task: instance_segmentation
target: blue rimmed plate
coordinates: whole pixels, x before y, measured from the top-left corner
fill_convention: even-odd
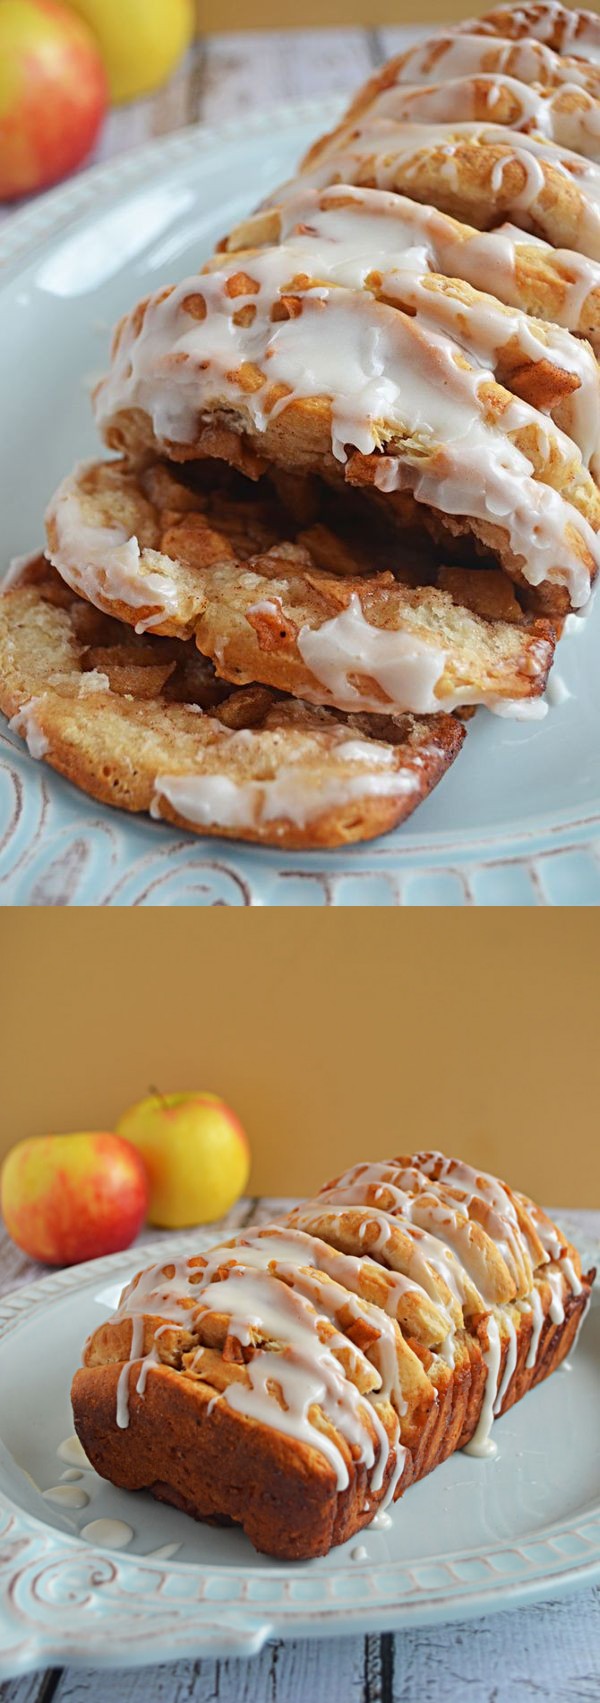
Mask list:
[[[488,1462],[456,1455],[410,1491],[393,1512],[389,1528],[367,1531],[318,1562],[281,1564],[255,1554],[242,1532],[199,1525],[144,1494],[120,1492],[86,1468],[76,1481],[64,1480],[64,1444],[73,1433],[68,1392],[84,1338],[114,1308],[121,1287],[142,1264],[209,1246],[210,1232],[194,1232],[48,1276],[0,1301],[0,1678],[48,1665],[139,1666],[183,1657],[251,1655],[270,1638],[355,1634],[465,1618],[551,1596],[600,1579],[600,1462],[597,1427],[600,1398],[600,1308],[597,1290],[573,1360],[497,1422],[498,1455]],[[111,1547],[111,1527],[85,1533],[97,1520],[116,1522],[114,1537],[130,1536],[125,1547]],[[60,1486],[75,1490],[79,1507],[60,1506]],[[581,1248],[584,1260],[600,1262],[600,1246]]]
[[[600,671],[597,665],[600,612],[597,608],[577,637],[563,642],[557,669],[569,694],[540,724],[509,723],[481,712],[470,726],[463,755],[434,795],[399,832],[373,844],[328,854],[279,854],[191,836],[99,807],[29,757],[20,741],[0,722],[0,902],[4,904],[208,905],[213,904],[595,904],[600,902]],[[44,506],[60,478],[76,460],[98,453],[87,391],[107,363],[109,330],[120,313],[160,281],[185,275],[210,251],[215,239],[291,168],[312,136],[336,118],[339,102],[313,102],[214,128],[197,126],[83,175],[10,220],[0,233],[0,360],[3,377],[0,406],[2,544],[0,575],[10,558],[40,545]]]

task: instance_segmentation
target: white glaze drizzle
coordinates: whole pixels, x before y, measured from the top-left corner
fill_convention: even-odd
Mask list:
[[[576,1272],[572,1259],[565,1253],[560,1255],[559,1263],[562,1265],[566,1279],[572,1292],[576,1296],[581,1294],[583,1285],[579,1277]]]
[[[364,1201],[358,1189],[355,1194],[350,1187],[341,1197],[336,1188],[321,1194],[299,1212],[298,1222],[309,1222],[317,1215],[326,1215],[328,1226],[334,1226],[337,1218],[341,1223],[346,1219],[348,1204],[363,1208],[365,1217],[358,1231],[359,1241],[363,1239],[373,1223],[378,1227],[377,1239],[369,1239],[369,1255],[382,1254],[393,1270],[396,1253],[393,1243],[393,1232],[395,1227],[411,1241],[411,1282],[413,1274],[431,1300],[445,1313],[448,1332],[453,1328],[452,1317],[440,1287],[440,1280],[459,1307],[466,1296],[466,1275],[460,1263],[440,1239],[396,1215]]]
[[[377,293],[411,308],[421,326],[449,333],[472,360],[494,369],[505,346],[520,350],[525,364],[548,360],[576,377],[578,389],[563,407],[561,419],[588,466],[600,439],[600,377],[597,363],[586,346],[560,327],[528,316],[513,300],[513,313],[486,291],[492,279],[496,287],[496,266],[499,232],[460,241],[453,223],[435,210],[382,191],[341,186],[321,192],[300,187],[297,195],[279,213],[280,236],[288,249],[310,250],[311,238],[319,243],[318,276],[352,288],[370,288],[369,279],[377,279]],[[457,292],[444,289],[440,275],[436,290],[426,281],[433,274],[462,277],[469,282],[474,247],[485,242],[485,267],[476,265],[477,281],[470,280],[481,293],[481,299],[466,303]],[[515,239],[511,240],[511,271],[514,276]]]
[[[286,1235],[277,1235],[275,1240],[250,1232],[241,1240],[243,1262],[261,1269],[275,1269],[277,1273],[288,1278],[299,1293],[304,1291],[308,1299],[315,1294],[319,1305],[332,1321],[335,1317],[335,1305],[348,1307],[356,1320],[365,1315],[377,1326],[379,1335],[368,1356],[379,1372],[381,1380],[379,1392],[383,1400],[391,1402],[400,1417],[407,1412],[407,1403],[401,1382],[401,1368],[398,1361],[397,1329],[390,1298],[387,1309],[377,1308],[377,1315],[373,1314],[357,1293],[363,1261],[353,1262],[351,1256],[333,1256],[327,1245],[290,1228]],[[303,1279],[302,1273],[309,1256],[318,1270],[323,1270],[331,1282],[324,1288],[312,1274]],[[390,1284],[390,1296],[398,1291],[398,1286]],[[418,1286],[406,1285],[404,1293],[408,1287],[418,1294]],[[350,1288],[350,1300],[344,1292]]]
[[[314,676],[327,690],[338,707],[346,710],[381,711],[384,706],[379,696],[353,683],[350,677],[358,673],[371,679],[382,688],[391,706],[400,711],[410,710],[420,714],[436,713],[442,705],[436,691],[447,663],[447,652],[409,632],[401,630],[391,631],[374,626],[364,618],[359,597],[354,593],[345,609],[316,628],[305,625],[298,634],[297,644],[301,657]],[[443,695],[443,708],[454,707],[455,702],[464,702],[464,693],[455,697]]]
[[[492,1312],[486,1321],[488,1336],[488,1346],[483,1355],[487,1370],[483,1400],[477,1425],[472,1437],[463,1449],[466,1454],[479,1458],[490,1458],[497,1453],[497,1445],[490,1435],[494,1414],[494,1406],[497,1394],[499,1370],[501,1361],[501,1340],[497,1320]]]
[[[466,75],[421,86],[395,87],[382,91],[371,104],[367,112],[374,118],[391,119],[397,122],[435,122],[473,121],[498,123],[497,106],[504,96],[509,116],[501,124],[511,131],[533,129],[538,137],[547,139],[559,146],[579,153],[596,162],[600,159],[600,106],[593,96],[574,84],[556,90],[528,87],[511,75],[480,73],[475,76]]]
[[[143,1346],[144,1336],[144,1321],[142,1315],[133,1315],[132,1322],[130,1353],[130,1358],[123,1364],[119,1377],[117,1387],[116,1412],[116,1424],[121,1429],[126,1429],[129,1424],[129,1381],[131,1368],[140,1358]]]
[[[80,1509],[88,1505],[90,1498],[86,1492],[74,1484],[62,1483],[42,1492],[45,1499],[56,1506]]]
[[[341,739],[331,750],[331,759],[347,764],[347,773],[323,774],[318,763],[300,760],[281,764],[274,776],[259,780],[238,780],[224,773],[176,775],[157,775],[155,782],[155,793],[150,814],[160,818],[163,798],[182,818],[199,826],[241,827],[252,828],[278,820],[288,820],[301,829],[334,808],[375,797],[399,798],[414,791],[420,783],[416,770],[392,768],[378,756],[379,747],[374,747],[373,761],[368,768],[365,761],[367,742],[359,764],[351,747],[355,742]]]
[[[419,1212],[419,1196],[425,1188],[439,1193],[439,1207],[425,1206],[425,1220],[437,1227],[440,1237],[451,1243],[450,1260],[458,1253],[458,1268],[479,1284],[482,1307],[486,1306],[486,1285],[481,1283],[481,1271],[469,1270],[469,1212],[474,1201],[487,1207],[483,1225],[520,1283],[532,1284],[531,1291],[515,1303],[519,1310],[533,1312],[533,1331],[526,1364],[531,1368],[535,1363],[546,1312],[533,1280],[533,1261],[538,1262],[540,1242],[547,1262],[562,1245],[558,1233],[540,1210],[523,1201],[525,1212],[520,1219],[514,1200],[500,1180],[461,1161],[444,1158],[440,1153],[416,1153],[411,1165],[403,1168],[394,1161],[356,1166],[323,1191],[310,1206],[309,1213],[318,1208],[321,1201],[335,1203],[341,1217],[349,1204],[362,1205],[369,1218],[384,1219],[380,1242],[384,1248],[396,1221],[404,1233],[414,1235],[413,1219]],[[500,1413],[517,1363],[518,1341],[514,1320],[507,1308],[501,1315],[490,1313],[488,1320],[489,1344],[484,1356],[487,1368],[486,1389],[478,1427],[466,1451],[480,1456],[495,1455],[496,1447],[489,1435],[494,1413]],[[543,1266],[543,1277],[549,1281],[551,1300],[548,1317],[557,1324],[564,1318],[562,1271],[552,1272]],[[433,1249],[435,1238],[427,1237],[426,1260],[444,1281],[449,1281],[449,1249],[443,1246],[441,1262]],[[386,1191],[392,1197],[393,1205],[381,1211],[367,1199],[375,1187],[375,1194]],[[497,1321],[501,1317],[509,1339],[502,1377],[502,1342]],[[457,1284],[450,1266],[450,1288],[459,1299],[464,1299],[464,1288]],[[463,1203],[445,1193],[445,1185],[464,1194]],[[454,1326],[449,1318],[445,1348],[454,1341]],[[487,1292],[487,1306],[494,1298],[494,1277]],[[574,1293],[578,1293],[566,1268],[564,1273]],[[569,1261],[576,1284],[581,1285]],[[428,1286],[421,1269],[422,1286]]]
[[[129,1421],[127,1398],[130,1368],[142,1349],[145,1313],[182,1323],[199,1322],[209,1312],[227,1316],[229,1331],[243,1347],[255,1346],[246,1364],[247,1382],[230,1383],[219,1398],[233,1409],[317,1448],[333,1466],[339,1490],[348,1486],[348,1467],[338,1443],[314,1425],[310,1412],[318,1406],[369,1470],[372,1491],[380,1491],[388,1471],[385,1500],[392,1499],[407,1456],[399,1440],[399,1419],[390,1440],[374,1400],[352,1382],[345,1368],[365,1370],[379,1400],[394,1403],[397,1415],[405,1410],[397,1352],[396,1325],[387,1313],[355,1302],[355,1314],[377,1319],[379,1337],[371,1363],[333,1324],[337,1307],[353,1303],[335,1281],[327,1284],[306,1266],[311,1240],[289,1230],[285,1236],[265,1234],[212,1250],[203,1268],[191,1268],[181,1261],[167,1281],[161,1267],[150,1268],[125,1294],[116,1317],[132,1319],[130,1358],[120,1372],[117,1391],[117,1423],[123,1428]],[[157,1364],[156,1338],[142,1363],[136,1389],[143,1396],[148,1363]],[[326,1317],[333,1326],[323,1341],[318,1328]],[[273,1392],[280,1390],[282,1406]],[[185,1305],[193,1297],[193,1309]]]
[[[443,1276],[461,1303],[465,1301],[465,1289],[458,1274],[465,1273],[484,1304],[492,1305],[496,1297],[496,1277],[492,1267],[488,1280],[478,1238],[483,1227],[508,1265],[512,1277],[526,1291],[533,1277],[529,1245],[509,1196],[497,1180],[435,1154],[417,1154],[411,1166],[402,1168],[395,1161],[360,1165],[352,1168],[319,1196],[326,1202],[331,1198],[336,1205],[360,1205],[371,1209],[370,1199],[373,1189],[389,1195],[394,1203],[389,1215],[407,1233],[418,1227],[419,1234],[429,1233],[437,1244],[433,1251],[438,1264],[443,1246]],[[474,1199],[485,1203],[487,1222],[481,1227],[468,1216]],[[463,1201],[449,1190],[465,1191]],[[440,1165],[441,1175],[435,1180],[432,1173]]]
[[[600,65],[600,21],[597,15],[588,10],[579,10],[564,6],[560,0],[534,0],[519,6],[496,6],[487,16],[469,19],[455,26],[455,34],[460,35],[464,32],[488,36],[505,35],[514,40],[523,36],[549,43],[561,54],[572,54]]]
[[[246,1364],[248,1385],[238,1382],[228,1385],[221,1397],[232,1409],[306,1443],[325,1455],[334,1470],[339,1491],[349,1486],[348,1468],[338,1443],[318,1429],[309,1415],[314,1406],[320,1407],[371,1472],[372,1489],[380,1489],[389,1451],[388,1436],[373,1403],[367,1408],[379,1443],[378,1450],[366,1426],[366,1404],[333,1352],[335,1346],[346,1349],[345,1339],[336,1332],[323,1343],[318,1335],[318,1315],[301,1294],[276,1281],[272,1272],[233,1268],[219,1283],[202,1285],[200,1311],[228,1313],[231,1331],[243,1345],[250,1342],[253,1328],[284,1345],[281,1349],[260,1348]],[[272,1386],[279,1385],[285,1406],[274,1405]]]
[[[454,339],[428,327],[426,334],[409,316],[345,287],[316,283],[302,290],[302,312],[296,317],[272,322],[270,309],[300,271],[318,276],[318,244],[304,256],[281,245],[253,255],[247,296],[228,296],[228,281],[240,268],[235,256],[216,271],[188,281],[148,306],[141,329],[124,328],[111,370],[97,396],[98,423],[107,425],[122,408],[139,407],[149,414],[158,440],[193,441],[204,413],[232,401],[259,433],[298,397],[325,396],[331,402],[331,447],[337,460],[346,461],[348,445],[368,454],[395,433],[393,451],[378,458],[376,483],[380,490],[411,489],[419,503],[501,527],[532,585],[547,580],[566,585],[574,607],[588,600],[590,585],[589,561],[600,562],[600,545],[589,520],[552,486],[532,476],[532,464],[514,441],[514,433],[533,428],[542,458],[551,452],[573,466],[572,440],[528,404],[515,398],[499,423],[492,424],[480,387],[494,374],[465,362]],[[185,311],[184,302],[200,291],[206,304],[206,317],[199,323]],[[249,391],[239,377],[249,362],[264,374],[261,382]],[[240,325],[234,317],[245,304],[255,312],[251,325]],[[273,385],[282,392],[274,401]]]
[[[448,1184],[451,1188],[463,1192],[468,1211],[474,1201],[481,1202],[488,1208],[491,1233],[503,1249],[507,1244],[517,1264],[525,1262],[531,1253],[532,1243],[527,1234],[527,1229],[521,1225],[515,1206],[505,1185],[497,1178],[484,1171],[470,1166],[467,1162],[449,1158],[435,1151],[417,1153],[414,1158],[414,1164],[427,1179],[430,1187],[436,1172],[438,1185]]]
[[[474,32],[461,34],[435,35],[423,43],[419,43],[390,63],[394,70],[393,86],[428,84],[434,78],[441,82],[481,72],[507,74],[526,84],[534,83],[548,87],[567,85],[586,87],[591,82],[593,88],[597,88],[597,80],[586,65],[573,59],[567,60],[547,46],[532,39],[517,41],[508,37],[497,37],[491,41]],[[387,66],[386,82],[391,67]]]
[[[112,1549],[127,1547],[134,1535],[133,1529],[125,1522],[118,1519],[105,1517],[97,1519],[88,1523],[81,1528],[80,1535],[88,1542]]]
[[[592,1295],[591,1290],[585,1301],[580,1314],[574,1335],[569,1351],[569,1357],[573,1354],[576,1348],[581,1330],[591,1304]]]
[[[90,1462],[77,1435],[73,1434],[61,1441],[57,1449],[58,1457],[70,1465],[90,1468]]]
[[[536,1234],[549,1259],[556,1260],[560,1257],[564,1242],[555,1226],[547,1217],[545,1213],[532,1202],[521,1196],[521,1200],[529,1217],[533,1222]]]
[[[520,1304],[533,1313],[532,1334],[528,1354],[526,1360],[526,1369],[530,1369],[535,1365],[541,1335],[545,1320],[542,1300],[538,1289],[534,1286],[526,1302]]]
[[[39,723],[37,711],[44,702],[43,696],[35,696],[28,700],[10,719],[8,723],[10,730],[15,732],[25,739],[29,753],[33,759],[40,760],[45,756],[49,749],[49,739]]]
[[[549,1269],[544,1272],[544,1278],[550,1287],[551,1297],[548,1315],[552,1323],[559,1325],[563,1323],[565,1315],[563,1296],[563,1277],[560,1270],[556,1271]]]
[[[582,319],[588,298],[594,291],[600,295],[600,264],[573,250],[555,248],[538,236],[505,222],[492,231],[478,231],[457,222],[433,206],[410,201],[402,194],[344,184],[320,191],[303,188],[304,179],[296,180],[287,202],[277,212],[277,223],[286,240],[295,227],[293,208],[313,196],[317,206],[332,212],[337,197],[350,198],[359,211],[364,202],[366,218],[381,209],[397,232],[395,265],[404,265],[411,261],[430,271],[462,279],[486,293],[493,278],[493,295],[504,304],[523,310],[522,288],[518,275],[518,261],[534,245],[550,271],[560,281],[561,297],[552,304],[553,320],[544,322],[552,332],[559,326],[582,332],[600,349],[600,330],[594,337],[593,324],[584,326]],[[252,240],[252,222],[240,231],[247,231],[244,244]],[[368,262],[363,258],[363,270],[368,277]],[[235,247],[240,247],[240,232]]]
[[[508,1308],[502,1319],[508,1335],[508,1344],[504,1368],[496,1393],[493,1409],[494,1417],[501,1413],[504,1401],[516,1366],[518,1354],[518,1339],[516,1325]]]
[[[181,615],[181,597],[169,574],[169,562],[157,551],[147,548],[141,550],[137,538],[120,525],[103,525],[85,518],[79,484],[88,464],[82,464],[63,480],[46,510],[46,523],[53,523],[56,530],[56,546],[48,551],[49,559],[73,591],[87,595],[93,603],[120,602],[136,610],[152,604],[152,611],[136,624],[136,631],[142,632],[170,617]]]
[[[334,133],[301,175],[305,182],[321,188],[333,182],[340,184],[363,179],[378,188],[394,188],[401,175],[403,193],[410,192],[411,182],[417,182],[432,149],[437,151],[436,165],[442,186],[445,182],[452,193],[460,194],[460,174],[457,168],[466,148],[501,150],[491,170],[491,192],[509,194],[503,176],[506,162],[517,162],[523,170],[522,185],[500,209],[518,224],[529,218],[544,226],[543,198],[549,169],[569,179],[579,198],[577,230],[577,248],[594,260],[600,260],[600,168],[574,151],[524,133],[514,133],[500,125],[477,122],[399,123],[385,119],[371,119],[367,112],[364,122]],[[297,178],[278,188],[268,204],[278,205],[297,192]]]

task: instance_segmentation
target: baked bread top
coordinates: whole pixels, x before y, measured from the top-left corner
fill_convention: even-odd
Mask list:
[[[477,1447],[485,1444],[498,1398],[506,1394],[520,1330],[527,1325],[528,1365],[533,1367],[546,1319],[558,1328],[576,1299],[585,1301],[590,1291],[575,1248],[537,1206],[490,1175],[433,1151],[354,1166],[280,1223],[242,1231],[205,1254],[158,1264],[140,1273],[126,1286],[114,1317],[96,1329],[84,1348],[84,1366],[89,1370],[112,1368],[117,1428],[128,1429],[132,1391],[141,1398],[157,1367],[194,1383],[207,1419],[216,1407],[292,1442],[311,1464],[321,1456],[339,1494],[363,1467],[372,1507],[395,1496],[407,1456],[451,1385],[453,1367],[460,1383],[484,1359],[487,1389],[477,1428]]]

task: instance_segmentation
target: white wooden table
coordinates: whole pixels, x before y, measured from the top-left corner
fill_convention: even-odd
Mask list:
[[[52,1670],[0,1685],[0,1703],[200,1703],[443,1703],[535,1703],[595,1703],[600,1697],[600,1588],[590,1588],[562,1600],[444,1627],[320,1642],[270,1643],[260,1655],[247,1661],[186,1661],[143,1669],[100,1673],[89,1670]],[[0,1294],[43,1275],[43,1268],[34,1265],[11,1244],[0,1225]],[[222,1225],[215,1225],[215,1241],[223,1228],[267,1220],[285,1209],[285,1201],[241,1200]],[[600,1212],[569,1213],[589,1234],[600,1235]]]

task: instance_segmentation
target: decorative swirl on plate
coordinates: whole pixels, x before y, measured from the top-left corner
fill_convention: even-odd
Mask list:
[[[168,846],[159,847],[146,858],[139,860],[133,870],[127,870],[107,892],[102,902],[107,905],[128,904],[135,906],[188,906],[251,905],[254,901],[249,883],[229,862],[210,856],[198,856],[197,846],[192,839],[178,842],[169,834]]]
[[[0,729],[0,903],[6,905],[203,906],[314,905],[530,904],[567,903],[572,890],[580,903],[600,904],[600,812],[594,812],[553,832],[544,847],[508,844],[496,848],[484,839],[469,849],[459,839],[444,857],[431,839],[403,839],[402,830],[368,846],[338,853],[289,855],[226,843],[213,855],[214,841],[203,855],[202,841],[141,818],[134,820],[93,804],[62,779],[34,761]]]

